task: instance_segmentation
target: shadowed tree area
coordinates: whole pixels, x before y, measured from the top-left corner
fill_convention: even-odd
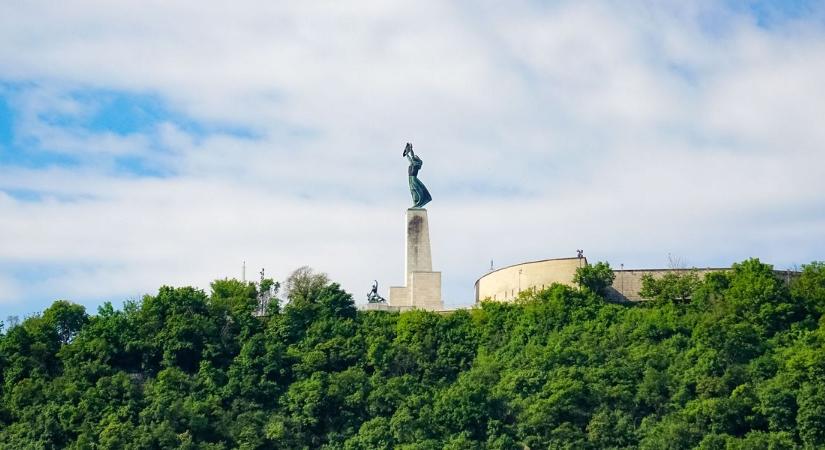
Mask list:
[[[2,329],[0,350],[0,449],[145,449],[525,449],[685,449],[822,448],[825,444],[825,263],[810,263],[789,284],[776,278],[771,267],[753,259],[734,265],[731,271],[698,278],[694,273],[646,281],[647,302],[637,305],[610,304],[597,293],[606,273],[586,279],[582,290],[556,285],[540,292],[526,292],[513,304],[486,302],[478,308],[453,313],[356,311],[351,296],[324,276],[302,267],[286,284],[287,304],[272,302],[261,316],[259,285],[231,280],[215,281],[210,294],[191,288],[162,287],[157,293],[117,310],[107,303],[91,316],[80,306],[60,300],[42,313]]]

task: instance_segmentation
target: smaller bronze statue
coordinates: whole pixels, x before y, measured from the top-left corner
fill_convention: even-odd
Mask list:
[[[367,299],[368,303],[384,303],[387,301],[378,294],[378,284],[377,280],[375,280],[370,291],[367,295]]]
[[[432,200],[431,196],[424,184],[417,178],[418,171],[422,168],[423,162],[419,157],[414,154],[412,144],[408,142],[402,155],[408,159],[410,163],[408,170],[409,185],[413,201],[413,205],[412,208],[421,208]]]

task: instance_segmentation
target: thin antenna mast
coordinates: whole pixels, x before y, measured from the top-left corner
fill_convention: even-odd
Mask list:
[[[246,268],[245,259],[242,264],[242,282],[245,283],[246,281]]]

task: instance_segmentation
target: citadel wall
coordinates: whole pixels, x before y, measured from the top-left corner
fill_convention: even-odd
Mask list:
[[[549,287],[553,282],[574,287],[573,279],[576,269],[587,264],[586,258],[562,258],[528,262],[510,266],[490,272],[479,279],[475,285],[475,303],[488,299],[496,301],[510,302],[515,300],[520,292],[532,289],[540,290]],[[642,279],[646,274],[658,279],[669,273],[686,273],[695,271],[701,280],[707,273],[729,271],[731,268],[687,268],[685,269],[624,269],[614,270],[615,278],[611,286],[607,289],[606,297],[617,302],[630,301],[635,302],[645,300],[638,294],[642,287]],[[787,282],[799,273],[791,271],[774,271],[777,277]]]
[[[585,266],[587,262],[585,258],[561,258],[536,261],[513,265],[493,271],[481,277],[475,284],[475,303],[487,299],[498,301],[510,302],[516,299],[520,292],[532,289],[542,290],[554,283],[562,284],[574,287],[573,277],[577,268]],[[691,269],[626,269],[614,270],[615,277],[612,286],[608,288],[606,296],[615,301],[639,301],[643,300],[639,294],[642,287],[642,277],[648,275],[659,278],[668,273],[696,271],[701,279],[706,273],[730,270],[729,268],[693,268]]]
[[[577,268],[585,266],[587,262],[586,258],[568,258],[550,259],[517,264],[492,271],[481,277],[475,284],[475,303],[485,299],[508,302],[516,299],[521,291],[532,289],[543,289],[554,283],[566,284],[574,287],[573,278]]]
[[[655,278],[660,278],[669,273],[688,273],[694,270],[701,280],[707,273],[727,271],[731,268],[692,268],[690,269],[626,269],[614,270],[615,278],[611,287],[607,288],[606,297],[615,301],[640,301],[644,300],[639,294],[642,287],[642,279],[644,275],[649,275]]]

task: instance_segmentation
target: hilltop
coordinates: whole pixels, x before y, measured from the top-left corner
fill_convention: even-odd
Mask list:
[[[612,303],[592,290],[559,285],[524,293],[513,303],[483,302],[479,307],[452,313],[357,311],[350,295],[328,281],[292,286],[286,306],[273,302],[260,313],[260,286],[235,280],[215,280],[209,294],[193,288],[162,287],[157,293],[116,309],[107,302],[93,315],[71,302],[59,301],[43,312],[3,331],[0,342],[0,448],[339,449],[480,449],[597,448],[690,449],[812,448],[825,445],[825,274],[825,263],[810,263],[789,283],[777,279],[771,267],[753,258],[706,277],[673,276],[648,287],[646,303],[624,305]]]

